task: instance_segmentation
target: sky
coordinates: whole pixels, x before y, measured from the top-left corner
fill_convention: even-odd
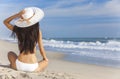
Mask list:
[[[11,33],[3,24],[3,20],[12,15],[27,7],[35,6],[40,8],[44,10],[45,16],[41,22],[40,20],[40,28],[42,31],[44,39],[45,38],[79,38],[98,37],[120,37],[120,0],[26,0],[28,1],[22,0],[1,0],[0,3],[0,33],[0,37],[8,37]]]

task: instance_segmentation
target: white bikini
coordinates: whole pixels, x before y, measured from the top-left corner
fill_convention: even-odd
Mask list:
[[[38,63],[31,64],[27,63],[24,63],[20,61],[17,59],[16,60],[16,66],[17,70],[24,71],[32,72],[33,71],[37,68],[38,68]]]

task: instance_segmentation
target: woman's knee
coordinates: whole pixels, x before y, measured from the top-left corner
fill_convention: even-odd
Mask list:
[[[39,62],[39,66],[42,67],[40,66],[46,67],[48,65],[48,61],[43,60]]]
[[[9,51],[8,53],[8,57],[14,56],[18,56],[12,51]]]
[[[44,60],[42,61],[47,65],[48,65],[48,61]]]
[[[8,53],[8,57],[12,56],[12,53],[14,52],[10,51]]]
[[[17,59],[17,56],[14,52],[10,51],[8,53],[8,58],[10,62],[14,61],[13,62]]]
[[[48,61],[43,60],[39,62],[39,65],[38,69],[35,70],[36,72],[40,72],[44,70],[48,65]]]
[[[48,61],[45,61],[47,65],[48,65]]]

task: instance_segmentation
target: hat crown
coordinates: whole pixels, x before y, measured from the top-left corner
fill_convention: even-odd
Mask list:
[[[34,12],[32,8],[26,8],[24,9],[25,13],[21,16],[25,19],[27,19],[31,17],[32,15],[33,17]]]

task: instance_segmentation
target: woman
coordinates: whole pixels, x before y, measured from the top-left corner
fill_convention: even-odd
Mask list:
[[[42,33],[39,29],[39,22],[44,16],[44,12],[40,9],[36,7],[29,7],[22,10],[22,11],[10,17],[5,20],[4,19],[4,24],[8,27],[6,28],[10,29],[12,32],[13,30],[12,35],[16,36],[18,40],[18,45],[20,52],[18,56],[13,52],[12,51],[8,52],[8,58],[10,62],[10,67],[14,69],[19,70],[31,72],[39,72],[43,70],[47,67],[48,63],[48,60],[45,53],[42,42]],[[38,42],[39,49],[41,54],[43,58],[43,60],[39,62],[37,61],[36,52],[36,45]],[[16,25],[12,25],[10,22],[13,20],[17,20],[13,23]]]

